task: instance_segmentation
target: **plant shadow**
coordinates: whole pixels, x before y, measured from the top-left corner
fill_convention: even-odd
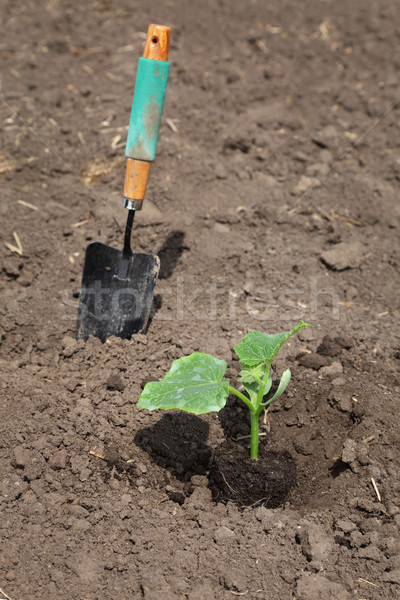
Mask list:
[[[141,449],[148,453],[156,464],[168,470],[181,481],[189,481],[193,475],[203,475],[207,472],[213,451],[206,444],[209,432],[209,425],[198,416],[182,412],[172,412],[163,415],[154,425],[140,430],[135,436],[134,441]]]

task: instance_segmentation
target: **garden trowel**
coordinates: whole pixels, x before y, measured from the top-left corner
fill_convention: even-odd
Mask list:
[[[119,250],[98,242],[90,243],[86,249],[76,330],[76,338],[86,339],[91,335],[100,338],[103,342],[111,336],[130,338],[133,333],[146,333],[153,302],[153,295],[160,264],[158,256],[151,254],[141,254],[133,253],[130,246],[131,234],[135,211],[141,209],[145,196],[151,164],[155,157],[156,148],[168,77],[169,67],[168,56],[170,28],[158,25],[149,25],[144,54],[139,60],[125,154],[127,158],[123,205],[128,211],[123,250]]]

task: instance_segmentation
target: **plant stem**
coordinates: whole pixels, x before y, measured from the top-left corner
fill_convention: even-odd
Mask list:
[[[251,412],[251,440],[250,457],[255,460],[259,459],[258,458],[259,434],[259,412]]]
[[[245,403],[251,412],[255,411],[254,410],[254,408],[252,404],[248,398],[243,394],[234,388],[230,386],[229,387],[229,392],[235,395]]]

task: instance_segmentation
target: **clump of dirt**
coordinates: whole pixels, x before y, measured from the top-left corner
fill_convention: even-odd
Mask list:
[[[284,504],[296,482],[296,465],[294,460],[288,452],[278,452],[267,449],[265,445],[260,445],[258,460],[250,459],[248,449],[227,439],[224,444],[218,447],[215,452],[209,473],[209,483],[212,493],[213,500],[217,502],[225,502],[232,501],[240,507],[263,505],[268,508],[276,508]]]

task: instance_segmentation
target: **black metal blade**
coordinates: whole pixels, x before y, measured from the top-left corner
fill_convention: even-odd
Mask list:
[[[140,332],[145,334],[152,308],[154,289],[160,266],[159,258],[152,254],[137,254],[124,252],[98,242],[89,244],[86,250],[76,331],[76,339],[86,339],[91,335],[98,337],[103,341],[112,336],[117,336],[123,338],[130,338],[132,334]]]

